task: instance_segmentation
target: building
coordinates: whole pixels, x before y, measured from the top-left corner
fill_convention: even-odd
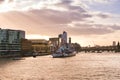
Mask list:
[[[53,52],[57,50],[61,45],[61,43],[60,38],[56,37],[52,38],[49,38],[49,40],[51,45],[50,49],[52,53]]]
[[[71,37],[69,37],[69,44],[71,44]]]
[[[30,40],[26,39],[22,39],[21,42],[21,56],[31,56],[33,52],[32,51],[32,42]]]
[[[58,35],[58,37],[50,38],[49,39],[49,40],[51,44],[51,51],[54,52],[57,50],[58,50],[59,47],[63,46],[67,46],[68,42],[67,44],[67,32],[65,31],[63,31],[63,33]],[[71,37],[70,39],[70,44],[71,42]]]
[[[67,32],[64,31],[62,35],[62,39],[61,37],[62,41],[62,45],[66,44],[67,42]]]
[[[113,45],[111,46],[116,46],[116,41],[113,41]]]
[[[0,55],[6,54],[9,55],[13,54],[11,55],[15,54],[16,56],[16,53],[20,53],[21,49],[21,39],[25,39],[25,31],[19,30],[4,29],[3,29],[0,29]]]
[[[42,55],[51,53],[50,52],[50,48],[49,41],[48,41],[44,39],[29,39],[30,42],[31,40],[32,46],[32,51],[33,53],[37,53],[37,55]]]

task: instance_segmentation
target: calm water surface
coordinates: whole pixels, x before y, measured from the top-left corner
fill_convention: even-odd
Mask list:
[[[80,53],[76,55],[77,56],[66,58],[52,58],[50,55],[46,56],[39,56],[35,58],[31,57],[26,57],[25,60],[20,60],[4,59],[0,59],[0,80],[120,80],[120,54],[118,53]]]

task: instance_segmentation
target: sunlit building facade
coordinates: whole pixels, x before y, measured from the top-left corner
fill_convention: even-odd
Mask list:
[[[32,51],[33,53],[37,53],[37,55],[42,55],[51,53],[50,52],[50,48],[49,41],[48,41],[44,39],[29,39],[30,42],[31,40],[32,46]]]

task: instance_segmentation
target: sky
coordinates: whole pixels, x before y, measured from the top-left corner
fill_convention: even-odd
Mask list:
[[[26,38],[42,38],[47,39],[50,37],[56,37],[64,31],[65,31],[69,34],[67,35],[72,38],[72,42],[76,42],[80,44],[82,46],[86,46],[90,45],[92,46],[99,45],[103,46],[112,45],[113,40],[114,41],[118,42],[120,39],[120,34],[119,36],[120,30],[120,4],[120,0],[0,0],[0,28],[7,29],[13,29],[22,30],[26,31]]]

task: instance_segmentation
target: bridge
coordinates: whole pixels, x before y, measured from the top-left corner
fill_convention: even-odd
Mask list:
[[[98,47],[82,47],[80,50],[80,51],[84,52],[82,51],[87,52],[96,52],[100,53],[105,51],[110,52],[120,52],[120,49],[117,48],[117,46],[100,46]]]

